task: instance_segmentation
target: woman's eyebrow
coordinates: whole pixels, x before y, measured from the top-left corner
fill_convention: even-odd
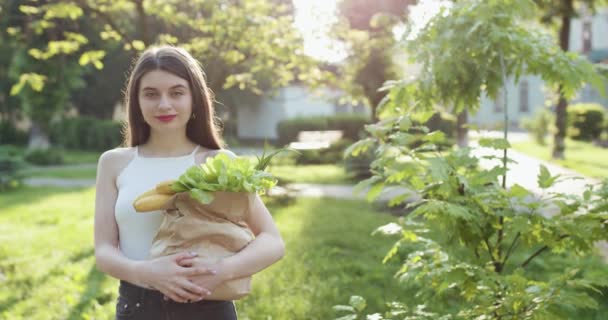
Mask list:
[[[172,89],[188,89],[187,87],[181,84],[178,84],[171,87],[169,88]],[[153,87],[145,87],[141,89],[142,91],[151,90],[158,90],[157,88]]]
[[[183,89],[187,89],[187,87],[181,84],[178,84],[173,86],[169,89],[176,89],[180,88]]]

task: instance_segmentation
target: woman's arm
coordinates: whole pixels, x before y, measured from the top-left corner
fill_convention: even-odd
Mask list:
[[[115,278],[125,280],[134,283],[138,282],[135,278],[136,272],[136,261],[126,258],[119,248],[118,229],[114,214],[114,208],[118,194],[115,183],[115,166],[119,156],[113,153],[116,151],[106,151],[100,158],[98,163],[96,183],[95,211],[94,224],[94,238],[96,263],[99,270]]]
[[[115,178],[119,168],[126,165],[121,156],[113,151],[108,151],[100,157],[97,173],[94,230],[96,264],[99,270],[115,278],[127,281],[143,287],[151,287],[159,290],[174,301],[184,302],[188,300],[198,300],[202,294],[210,294],[206,290],[188,281],[188,277],[204,275],[212,272],[207,268],[184,268],[179,265],[179,261],[193,257],[189,253],[184,252],[152,260],[138,261],[130,259],[123,254],[119,248],[119,240],[118,227],[116,223],[114,209],[118,193],[115,182]]]
[[[285,247],[281,236],[268,210],[257,194],[253,205],[248,211],[246,217],[246,222],[256,237],[253,241],[248,244],[245,248],[235,255],[225,258],[218,262],[217,269],[225,280],[236,279],[252,275],[270,266],[282,258],[285,253]]]

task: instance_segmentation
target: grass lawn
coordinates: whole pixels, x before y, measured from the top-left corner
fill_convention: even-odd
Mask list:
[[[597,178],[603,178],[608,177],[608,162],[605,161],[608,159],[608,149],[600,148],[589,143],[567,139],[566,141],[565,160],[553,160],[551,157],[552,144],[550,141],[546,146],[542,146],[531,140],[527,141],[513,143],[513,148],[528,155],[552,162],[575,171],[588,177]]]
[[[96,179],[96,166],[90,167],[79,167],[73,168],[65,167],[67,168],[57,167],[50,168],[38,167],[31,167],[23,170],[22,172],[24,176],[34,178],[42,178],[40,177],[48,178],[71,179]]]
[[[89,163],[96,164],[101,156],[102,152],[90,151],[68,150],[63,151],[65,164],[78,164]]]
[[[64,164],[96,164],[102,152],[92,151],[72,150],[60,149],[64,157]],[[24,154],[26,150],[26,146],[19,146],[15,147],[21,152],[19,153]]]
[[[290,207],[270,208],[286,242],[287,254],[280,262],[254,276],[253,293],[236,304],[240,319],[333,319],[339,315],[332,310],[333,305],[347,303],[350,295],[358,294],[368,299],[368,310],[382,310],[382,303],[400,296],[405,297],[415,294],[403,291],[390,276],[396,270],[396,266],[381,265],[381,259],[395,240],[378,236],[369,237],[370,231],[396,218],[389,215],[376,212],[365,202],[324,199],[300,199]],[[0,319],[113,319],[118,281],[97,271],[94,262],[93,236],[94,189],[26,188],[0,194]]]
[[[292,182],[305,183],[332,184],[352,184],[356,182],[347,174],[342,166],[326,164],[322,165],[292,165],[270,166],[270,172],[274,174],[281,181],[287,183],[294,183]]]

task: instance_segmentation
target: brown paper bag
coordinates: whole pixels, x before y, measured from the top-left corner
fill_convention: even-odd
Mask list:
[[[190,197],[186,191],[174,195],[163,207],[164,218],[154,239],[150,252],[151,258],[169,255],[185,251],[195,251],[205,262],[214,263],[223,258],[234,255],[245,247],[255,237],[244,221],[246,212],[253,204],[255,193],[233,192],[214,192],[214,200],[209,204],[205,205]],[[211,300],[237,300],[248,294],[251,288],[251,276],[228,281],[217,287],[206,299]]]

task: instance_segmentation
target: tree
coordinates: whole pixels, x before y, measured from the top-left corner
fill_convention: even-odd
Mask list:
[[[7,13],[1,17],[2,22],[7,28],[2,30],[2,36],[10,45],[12,57],[6,76],[15,84],[11,87],[10,94],[14,96],[18,94],[18,101],[24,114],[28,116],[32,122],[29,146],[45,148],[49,146],[48,130],[50,122],[65,106],[68,102],[72,91],[83,86],[81,77],[85,71],[75,58],[76,53],[88,41],[84,37],[71,31],[77,27],[76,20],[81,13],[77,7],[44,1],[40,1],[36,7],[25,5],[25,0],[6,3],[1,9]],[[44,23],[40,21],[32,21],[31,16],[46,14],[53,17]]]
[[[338,85],[352,96],[355,101],[362,100],[371,107],[373,120],[377,120],[376,110],[385,93],[378,90],[387,80],[396,79],[397,75],[396,67],[393,61],[393,49],[396,42],[393,33],[393,28],[404,20],[408,6],[416,3],[417,1],[384,0],[380,1],[352,0],[346,0],[339,3],[339,16],[343,18],[334,28],[334,34],[336,38],[346,43],[348,48],[349,54],[340,72],[347,79],[341,78]]]
[[[24,1],[17,6],[25,16],[21,22],[24,27],[36,26],[42,30],[51,31],[53,26],[62,25],[86,15],[89,22],[99,26],[99,38],[104,41],[119,44],[127,50],[139,51],[155,43],[176,44],[183,46],[202,62],[210,88],[216,92],[234,87],[258,94],[286,85],[297,77],[310,83],[318,82],[323,74],[316,67],[316,63],[303,54],[301,38],[293,26],[291,12],[294,8],[282,0],[270,2],[260,0],[240,1],[217,0],[207,1],[179,1],[109,0],[104,1],[82,0],[71,1],[61,0],[47,3]],[[62,33],[58,33],[55,38],[49,38],[47,47],[31,48],[29,42],[24,40],[20,43],[27,55],[34,59],[44,60],[67,55],[81,56],[68,61],[78,61],[82,67],[89,64],[100,68],[108,46],[98,47],[98,41],[90,41],[81,35],[79,25],[74,23]],[[14,87],[13,93],[27,97],[33,93],[20,90],[28,85],[32,88],[41,90],[50,75],[43,68],[36,71],[24,67],[18,71],[26,77]],[[29,6],[22,3],[37,4]]]
[[[558,39],[559,47],[565,52],[570,50],[569,46],[570,42],[570,30],[572,19],[579,16],[582,8],[588,8],[591,12],[595,11],[595,6],[606,2],[601,0],[534,0],[541,10],[540,19],[543,23],[552,25],[558,29]],[[565,141],[567,126],[567,113],[568,101],[558,88],[558,93],[559,97],[555,109],[555,122],[556,130],[554,140],[552,155],[555,159],[565,159]]]
[[[420,194],[420,200],[406,206],[412,212],[398,222],[378,228],[375,232],[397,236],[398,240],[385,257],[385,262],[394,258],[402,264],[396,276],[407,284],[418,287],[418,298],[426,304],[412,309],[405,303],[393,303],[391,310],[384,315],[376,314],[375,319],[405,318],[418,319],[562,319],[573,313],[562,305],[586,308],[598,307],[589,294],[589,288],[608,287],[605,273],[587,273],[584,264],[566,255],[567,268],[550,268],[538,261],[574,252],[581,257],[592,256],[595,241],[607,238],[608,214],[605,197],[608,182],[599,188],[591,187],[581,197],[547,191],[538,196],[516,183],[507,189],[508,143],[507,125],[503,139],[481,139],[480,145],[504,151],[502,157],[490,156],[499,163],[485,170],[469,148],[438,152],[437,144],[444,140],[443,133],[412,125],[411,114],[418,112],[430,115],[435,104],[451,104],[462,110],[475,111],[483,93],[495,98],[500,89],[505,90],[510,77],[516,79],[523,74],[538,74],[548,83],[558,86],[566,97],[570,97],[587,81],[597,82],[601,79],[587,59],[578,55],[565,53],[554,45],[551,37],[536,31],[524,22],[536,11],[532,0],[467,0],[457,2],[449,11],[436,16],[409,46],[419,51],[415,58],[423,67],[418,79],[387,82],[384,88],[390,90],[379,110],[381,121],[367,128],[371,136],[352,145],[345,153],[356,155],[370,148],[375,149],[376,158],[371,166],[375,176],[358,184],[359,190],[369,187],[368,199],[374,200],[388,184],[402,186],[402,193],[391,200],[392,205],[402,204],[413,193]],[[546,191],[560,178],[541,166],[538,178],[539,187]],[[338,307],[357,314],[362,312],[362,298],[351,298],[351,306]],[[445,307],[456,300],[462,301],[454,310]],[[547,215],[545,211],[550,206],[556,207],[553,216]],[[541,274],[529,272],[531,268],[541,269]],[[508,112],[505,107],[505,123],[508,123]]]

